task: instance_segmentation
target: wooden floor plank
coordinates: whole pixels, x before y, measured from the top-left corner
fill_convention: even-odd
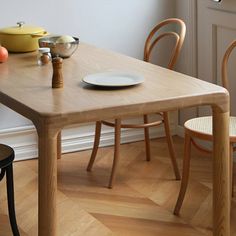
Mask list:
[[[113,147],[99,148],[98,159],[95,164],[92,172],[88,173],[86,169],[91,150],[63,155],[58,162],[58,200],[57,198],[59,236],[71,235],[76,236],[143,236],[151,236],[155,235],[166,236],[211,236],[212,180],[211,157],[200,154],[194,150],[191,165],[191,173],[189,186],[180,216],[176,217],[172,213],[181,182],[175,180],[165,139],[151,140],[152,159],[149,163],[145,161],[144,142],[121,145],[121,159],[116,181],[113,189],[107,188],[111,168],[113,153]],[[37,186],[37,160],[14,162],[15,196],[17,219],[22,236],[32,236],[37,235],[37,203],[38,199]],[[0,181],[0,236],[10,236],[11,232],[8,217],[5,181]],[[182,167],[183,145],[183,139],[176,137],[174,139],[180,170]],[[236,221],[236,196],[232,201],[232,222]],[[236,224],[231,224],[232,231],[231,236],[236,236]]]
[[[126,217],[122,217],[111,215],[93,214],[93,215],[111,229],[114,234],[112,235],[121,236],[141,236],[145,235],[150,236],[162,235],[169,236],[174,236],[178,235],[177,232],[181,232],[181,236],[204,236],[201,233],[190,226],[186,224],[178,223],[171,223],[160,221],[155,221],[143,219],[132,218]]]

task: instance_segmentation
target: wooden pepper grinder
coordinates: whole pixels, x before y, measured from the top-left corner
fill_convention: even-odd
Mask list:
[[[53,72],[52,81],[52,88],[63,88],[63,82],[62,65],[63,59],[59,57],[56,57],[52,59]]]

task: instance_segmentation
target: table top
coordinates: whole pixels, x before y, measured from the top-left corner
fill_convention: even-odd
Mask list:
[[[52,65],[38,66],[36,62],[36,52],[19,54],[10,54],[8,62],[0,64],[0,102],[6,105],[21,114],[32,120],[38,117],[45,119],[49,119],[64,118],[65,122],[70,123],[93,121],[101,119],[125,117],[161,111],[166,111],[189,106],[208,104],[217,104],[225,102],[227,91],[222,87],[212,84],[148,63],[126,56],[106,50],[100,49],[93,46],[81,43],[77,51],[71,58],[63,60],[63,68],[64,88],[56,89],[51,89],[52,77]],[[137,86],[133,86],[125,88],[115,89],[96,88],[88,85],[81,81],[83,77],[89,74],[108,71],[116,71],[134,73],[145,77],[145,82]],[[66,120],[70,117],[70,121]]]

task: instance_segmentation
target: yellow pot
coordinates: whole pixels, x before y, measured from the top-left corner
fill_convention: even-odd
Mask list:
[[[47,35],[47,32],[41,27],[26,25],[22,22],[18,22],[16,26],[0,29],[0,45],[1,45],[6,48],[10,52],[28,52],[37,50],[39,46],[38,45],[38,39],[43,36]]]

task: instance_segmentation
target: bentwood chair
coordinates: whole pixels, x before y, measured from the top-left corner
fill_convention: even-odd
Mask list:
[[[106,121],[96,121],[96,127],[94,144],[90,160],[87,167],[87,171],[91,171],[93,164],[95,160],[100,140],[101,128],[102,124],[116,128],[115,129],[115,146],[113,164],[108,188],[112,188],[117,168],[119,157],[120,136],[121,132],[121,128],[140,128],[144,129],[145,138],[146,154],[146,160],[150,162],[150,149],[149,128],[151,127],[158,126],[164,124],[169,150],[170,155],[176,179],[179,180],[180,176],[177,164],[174,150],[173,145],[172,137],[170,133],[169,120],[168,112],[158,113],[161,118],[153,122],[149,122],[148,114],[144,115],[143,119],[143,123],[139,124],[127,124],[121,123],[120,119],[116,119],[114,123]],[[150,62],[151,54],[157,43],[164,38],[171,37],[175,40],[174,48],[167,48],[167,50],[172,50],[168,66],[167,67],[168,69],[173,70],[183,44],[186,32],[186,28],[185,24],[182,20],[175,18],[171,18],[163,21],[153,28],[146,40],[144,51],[144,61]],[[172,25],[174,29],[179,28],[179,33],[171,31],[160,32],[160,29],[167,28],[163,26],[168,26]]]
[[[185,195],[187,188],[189,177],[190,166],[191,148],[192,144],[198,150],[207,154],[212,154],[212,150],[209,150],[204,147],[195,141],[198,140],[213,141],[212,128],[212,116],[206,116],[204,117],[200,117],[191,119],[185,122],[184,126],[185,132],[184,156],[183,163],[183,169],[181,185],[180,190],[177,201],[175,206],[174,213],[176,215],[178,215],[180,211]],[[236,149],[233,144],[236,143],[236,117],[231,116],[230,119],[229,129],[230,141],[230,162],[232,166],[230,169],[232,173],[230,173],[232,180],[232,196],[233,194],[233,153]],[[227,66],[229,57],[231,53],[236,46],[236,39],[229,46],[224,55],[222,63],[222,70],[221,74],[222,78],[222,86],[229,90],[229,83],[227,75]]]
[[[9,216],[12,232],[14,236],[18,236],[20,235],[18,230],[15,213],[14,198],[14,194],[13,175],[13,168],[12,164],[14,159],[14,150],[10,147],[6,145],[0,144],[0,182],[4,177],[6,173],[7,196],[8,204],[8,210]],[[1,233],[1,228],[0,231]]]

